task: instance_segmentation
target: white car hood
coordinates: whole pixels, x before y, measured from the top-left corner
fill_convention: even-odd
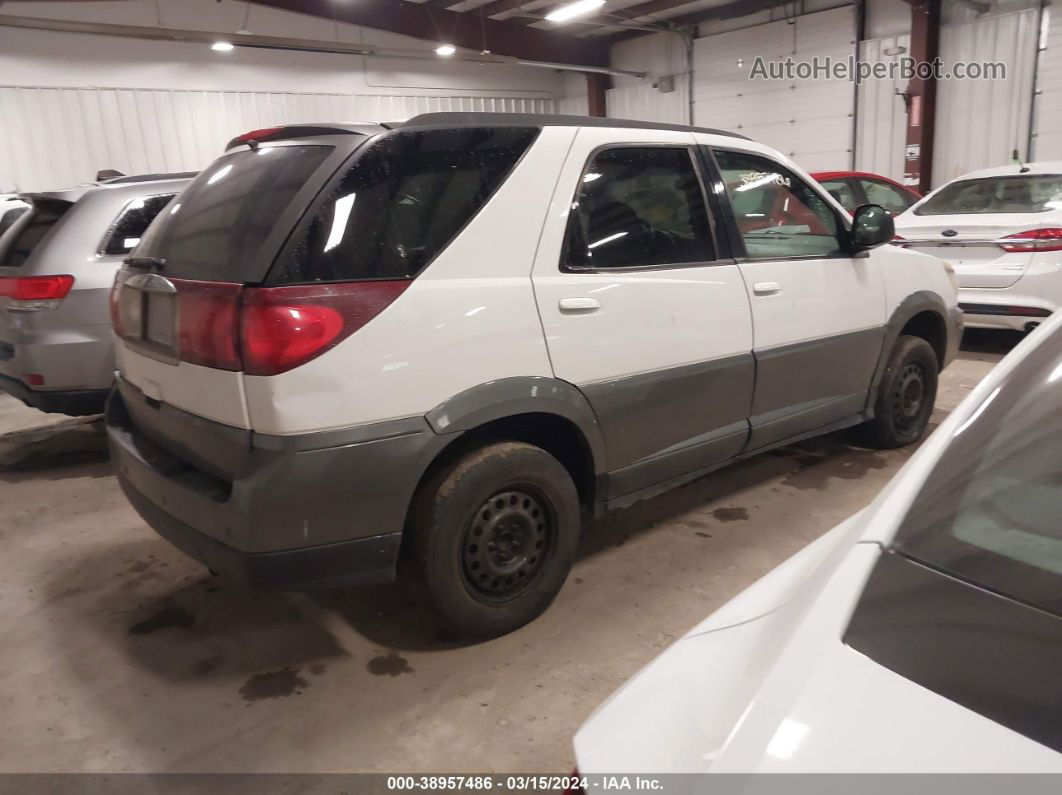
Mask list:
[[[1062,756],[915,684],[877,664],[843,644],[842,637],[856,599],[881,551],[876,543],[857,543],[828,571],[817,571],[785,605],[760,618],[682,638],[614,695],[578,732],[575,742],[578,769],[582,774],[647,773],[850,772],[1062,772]]]

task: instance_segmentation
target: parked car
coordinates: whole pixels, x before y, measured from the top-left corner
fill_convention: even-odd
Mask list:
[[[106,418],[119,480],[137,511],[165,538],[211,568],[258,586],[301,588],[393,580],[399,559],[415,573],[446,625],[467,636],[505,634],[542,613],[560,589],[573,563],[583,515],[629,505],[732,461],[807,436],[866,422],[867,437],[888,448],[921,438],[934,400],[938,372],[955,354],[960,320],[953,289],[939,260],[881,245],[894,235],[890,216],[871,206],[850,220],[805,173],[771,148],[719,131],[582,117],[444,113],[418,116],[400,125],[286,126],[240,135],[150,230],[118,276],[114,297],[120,375]]]
[[[154,175],[124,177],[67,190],[20,194],[28,209],[0,239],[0,389],[43,411],[76,415],[101,414],[113,380],[115,366],[107,297],[121,261],[135,246],[151,221],[187,183],[191,174]]]
[[[976,171],[945,184],[895,220],[902,246],[946,259],[954,266],[960,289],[960,302],[967,327],[1031,330],[1062,305],[1062,161],[1019,166],[1015,165]]]
[[[29,204],[12,194],[0,194],[0,237],[4,234],[17,219],[29,209]]]
[[[696,626],[611,696],[578,731],[574,743],[579,771],[584,775],[645,772],[1062,773],[1062,531],[1059,524],[1059,451],[1062,447],[1062,314],[1025,339],[962,402],[869,507],[819,538]]]
[[[904,212],[921,199],[920,193],[890,178],[865,172],[853,171],[831,171],[812,173],[813,177],[829,191],[830,195],[851,213],[864,204],[878,204],[895,216]]]

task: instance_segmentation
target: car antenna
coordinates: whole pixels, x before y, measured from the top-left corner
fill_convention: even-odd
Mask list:
[[[1012,153],[1012,157],[1013,161],[1017,163],[1020,167],[1019,172],[1023,174],[1029,172],[1030,168],[1026,165],[1025,165],[1020,156],[1018,149],[1014,149]]]

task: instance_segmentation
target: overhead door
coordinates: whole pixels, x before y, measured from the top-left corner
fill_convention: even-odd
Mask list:
[[[1042,31],[1042,40],[1044,47],[1041,53],[1037,79],[1038,95],[1036,99],[1036,119],[1034,129],[1032,159],[1039,161],[1062,160],[1062,8],[1057,8],[1053,14],[1048,7],[1044,12]]]
[[[749,79],[758,55],[765,60],[810,62],[817,58],[843,62],[855,56],[855,13],[853,5],[694,40],[694,124],[739,132],[782,151],[808,170],[849,169],[853,163],[853,122],[855,91],[852,82],[837,79],[777,80]]]

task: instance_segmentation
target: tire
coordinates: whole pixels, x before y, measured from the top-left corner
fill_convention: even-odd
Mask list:
[[[425,483],[415,498],[410,524],[413,558],[430,602],[446,627],[458,635],[475,640],[502,636],[530,622],[546,610],[562,587],[573,564],[580,533],[581,513],[577,492],[569,473],[557,459],[538,447],[518,442],[497,442],[480,448],[450,464]]]
[[[879,387],[875,407],[875,418],[860,427],[862,438],[868,445],[881,449],[892,449],[909,445],[923,439],[934,405],[938,386],[939,364],[933,348],[922,338],[905,335],[898,338],[889,359]]]

